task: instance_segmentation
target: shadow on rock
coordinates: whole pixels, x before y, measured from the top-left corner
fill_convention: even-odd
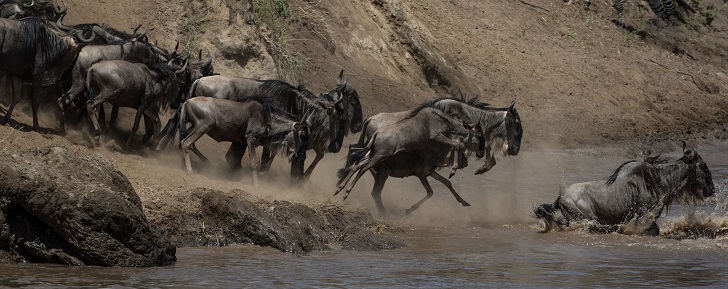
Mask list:
[[[189,246],[220,246],[247,243],[276,248],[282,251],[297,254],[303,254],[313,251],[328,250],[333,245],[348,250],[358,250],[367,251],[400,248],[405,246],[390,234],[397,230],[374,220],[368,211],[347,209],[332,205],[316,205],[312,206],[284,201],[273,201],[263,200],[238,189],[228,193],[206,189],[196,189],[187,195],[188,199],[179,202],[193,205],[197,209],[173,209],[165,206],[174,206],[174,202],[151,204],[156,212],[167,212],[152,221],[162,234],[167,236],[180,247]],[[173,195],[184,195],[187,193],[169,193]]]
[[[74,265],[127,266],[159,266],[171,264],[176,261],[174,245],[153,232],[143,212],[141,202],[127,178],[106,159],[95,155],[79,155],[60,147],[51,146],[18,153],[0,152],[0,250],[4,260],[55,263]]]

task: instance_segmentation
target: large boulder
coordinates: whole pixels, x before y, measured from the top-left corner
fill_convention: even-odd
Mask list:
[[[143,211],[141,202],[127,178],[106,159],[96,155],[80,155],[60,147],[43,147],[35,150],[15,153],[0,151],[0,263],[4,260],[56,263],[75,265],[126,266],[161,266],[176,262],[175,246],[152,231]]]

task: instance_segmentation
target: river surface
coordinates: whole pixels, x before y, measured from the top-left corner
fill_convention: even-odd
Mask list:
[[[29,264],[0,266],[0,285],[8,287],[57,288],[61,287],[80,288],[246,288],[277,287],[298,288],[323,287],[346,288],[477,288],[488,287],[549,288],[642,287],[640,286],[728,288],[728,237],[687,239],[681,240],[659,237],[590,234],[581,229],[560,232],[540,233],[541,225],[529,215],[535,205],[554,202],[561,185],[602,178],[609,175],[627,159],[603,156],[587,150],[575,153],[565,153],[552,151],[522,152],[519,156],[502,159],[492,171],[480,176],[473,176],[473,170],[481,164],[471,160],[470,168],[460,172],[453,178],[454,188],[473,206],[461,207],[443,185],[431,181],[436,194],[408,217],[388,217],[385,221],[405,230],[397,235],[407,244],[406,248],[376,252],[356,252],[337,249],[296,256],[272,249],[248,245],[178,249],[176,265],[158,268],[125,268],[73,267]],[[696,148],[710,168],[716,185],[717,197],[696,206],[676,205],[658,221],[663,232],[679,231],[688,223],[728,227],[725,209],[728,177],[728,143]],[[394,213],[406,209],[425,194],[417,179],[389,179],[383,194],[385,206]],[[349,200],[331,199],[342,204],[374,209],[370,195],[371,178],[365,177],[357,186]]]

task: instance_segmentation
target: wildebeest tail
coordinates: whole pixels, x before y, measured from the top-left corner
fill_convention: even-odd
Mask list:
[[[88,93],[87,102],[90,103],[94,100],[97,94],[96,93],[93,88],[95,84],[94,81],[95,70],[91,69],[90,69],[87,74],[87,81],[86,79]]]
[[[348,167],[352,165],[362,159],[371,150],[377,135],[377,133],[374,133],[368,143],[364,147],[360,148],[351,148],[347,158],[346,166]]]
[[[178,124],[179,132],[179,136],[180,142],[186,138],[188,134],[187,127],[186,106],[189,102],[185,102],[181,105],[180,110]]]
[[[174,135],[177,131],[179,125],[179,121],[181,108],[178,108],[175,112],[174,116],[169,120],[165,126],[158,135],[157,139],[161,140],[157,148],[158,149],[165,147],[170,143],[170,141],[174,139]]]
[[[363,159],[371,150],[377,135],[377,133],[375,133],[365,147],[361,148],[357,148],[353,147],[350,148],[345,167],[337,171],[337,176],[339,179],[337,183],[337,187],[343,181],[346,176],[350,173],[354,166],[354,164]]]
[[[370,122],[370,118],[367,118],[363,123],[361,132],[360,133],[360,137],[356,145],[352,147],[362,147],[366,144],[365,143],[367,131],[368,126]]]

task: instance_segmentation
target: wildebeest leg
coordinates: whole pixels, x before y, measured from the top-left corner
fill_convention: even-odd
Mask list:
[[[384,208],[381,196],[382,191],[385,183],[389,176],[389,172],[381,171],[377,171],[371,170],[374,177],[374,185],[371,194],[376,204],[378,209],[381,214],[385,214],[386,212],[385,208]]]
[[[405,215],[408,215],[421,206],[421,204],[425,202],[425,201],[433,196],[433,190],[430,185],[426,178],[427,177],[419,176],[418,177],[421,182],[421,183],[426,190],[426,196],[415,204],[410,208],[406,210]]]
[[[188,174],[192,174],[192,169],[191,162],[189,154],[189,150],[192,149],[198,157],[204,160],[203,161],[207,162],[207,160],[199,151],[194,144],[200,138],[204,135],[210,130],[210,126],[203,125],[198,123],[192,127],[189,133],[181,142],[181,146],[183,153]]]
[[[67,134],[66,133],[65,126],[65,118],[64,107],[59,105],[58,109],[59,129],[59,133],[63,135]],[[57,95],[61,96],[58,100],[59,104],[61,102],[62,95],[63,95],[63,91],[59,84],[55,84],[54,86],[56,90]]]
[[[160,131],[161,127],[161,122],[158,115],[149,109],[144,111],[145,134],[143,137],[142,142],[143,144],[152,139],[152,145],[156,141],[152,138]],[[114,106],[115,109],[117,109],[117,115],[118,113],[118,107]],[[112,119],[114,116],[113,109],[112,110]],[[112,125],[113,121],[110,121],[110,125]]]
[[[6,74],[6,77],[10,84],[11,88],[11,95],[9,99],[9,106],[4,119],[2,123],[3,125],[7,123],[10,119],[14,108],[21,98],[20,91],[16,92],[16,87],[15,85],[16,81],[16,77],[8,74]]]
[[[137,108],[137,111],[135,116],[134,123],[129,136],[126,143],[126,150],[129,150],[131,146],[131,142],[133,138],[139,127],[139,124],[142,116],[144,112],[144,108],[140,106],[140,107]]]
[[[40,102],[40,92],[41,94],[40,83],[41,81],[40,76],[34,76],[32,82],[31,100],[31,104],[33,120],[33,130],[38,133],[40,130],[38,115],[38,111]]]
[[[374,166],[387,159],[390,156],[375,155],[375,156],[365,163],[360,166],[362,168],[358,170],[358,171],[352,182],[349,185],[344,196],[344,199],[346,199],[355,185],[364,173],[365,173],[369,170]]]
[[[112,109],[108,126],[110,127],[108,128],[114,127],[116,119],[118,118],[119,107],[117,106],[112,105]],[[145,126],[146,124],[146,119],[145,121]]]
[[[87,110],[93,126],[94,130],[94,138],[97,146],[100,142],[100,136],[101,132],[98,117],[98,108],[102,103],[98,101],[98,100],[102,98],[97,98],[86,106]]]
[[[242,168],[241,164],[241,160],[243,157],[247,147],[247,143],[243,142],[232,142],[225,156],[227,162],[231,170],[236,171]]]
[[[260,173],[263,174],[269,171],[270,167],[275,156],[274,154],[271,154],[271,149],[270,151],[269,145],[264,145],[263,148],[261,158]]]
[[[346,186],[349,181],[349,180],[363,165],[358,163],[364,163],[368,160],[364,159],[364,160],[357,163],[351,165],[352,168],[349,171],[345,177],[340,179],[339,183],[335,192],[334,195],[338,195]],[[344,200],[346,197],[345,195]]]
[[[258,164],[255,153],[256,141],[254,137],[247,137],[247,144],[249,148],[249,157],[251,162],[251,166],[253,171],[253,182],[255,187],[259,187],[258,176],[258,168],[259,170]]]
[[[317,149],[313,151],[315,151],[316,155],[314,159],[307,169],[306,170],[303,176],[304,179],[307,179],[311,174],[314,168],[317,164],[323,157],[324,156],[324,152]]]
[[[463,199],[459,195],[454,189],[450,181],[437,173],[433,171],[430,175],[432,177],[436,180],[437,180],[446,186],[451,192],[458,202],[462,204],[464,206],[470,206],[470,204]]]
[[[464,149],[464,144],[460,141],[452,139],[444,135],[440,134],[438,134],[432,139],[434,140],[442,143],[448,145],[457,150],[461,150]]]
[[[486,149],[485,160],[483,166],[476,170],[475,175],[483,174],[491,169],[496,165],[496,161],[494,155],[494,150],[489,146],[487,146]]]

